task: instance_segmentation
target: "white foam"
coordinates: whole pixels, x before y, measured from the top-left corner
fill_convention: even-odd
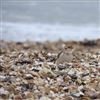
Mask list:
[[[40,42],[48,40],[53,41],[60,39],[65,40],[82,40],[86,38],[89,39],[93,39],[100,38],[100,27],[95,25],[87,25],[79,26],[72,25],[52,24],[42,24],[36,23],[32,24],[16,23],[2,23],[2,24],[0,27],[1,34],[0,32],[1,39],[5,40],[22,41],[28,40],[37,41],[42,41]]]

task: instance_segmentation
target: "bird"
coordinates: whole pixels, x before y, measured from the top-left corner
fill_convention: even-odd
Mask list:
[[[74,50],[72,46],[69,46],[65,47],[58,53],[57,58],[55,62],[56,64],[60,64],[69,63],[73,60],[73,52]]]

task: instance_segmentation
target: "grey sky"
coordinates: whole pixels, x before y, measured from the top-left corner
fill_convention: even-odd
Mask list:
[[[100,1],[98,0],[51,0],[53,1],[49,0],[0,0],[2,5],[1,4],[2,12],[2,21],[17,22],[29,22],[50,23],[59,23],[80,24],[85,24],[92,23],[99,24],[100,10],[99,6]]]

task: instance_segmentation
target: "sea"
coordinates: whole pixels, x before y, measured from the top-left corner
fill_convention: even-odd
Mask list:
[[[0,0],[0,40],[13,41],[26,41],[26,40],[43,42],[46,41],[56,41],[60,39],[66,41],[68,41],[73,40],[78,41],[86,39],[92,40],[93,39],[100,39],[100,0]]]

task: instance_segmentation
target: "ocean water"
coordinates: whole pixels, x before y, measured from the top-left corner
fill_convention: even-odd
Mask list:
[[[94,0],[96,1],[90,0],[0,0],[1,6],[0,5],[1,10],[1,14],[0,17],[1,21],[0,26],[0,38],[1,40],[24,41],[28,40],[35,41],[40,41],[40,42],[48,40],[51,41],[55,41],[60,39],[65,40],[78,40],[91,39],[95,39],[100,38],[100,0]]]
[[[35,41],[47,41],[45,40],[53,41],[61,39],[64,40],[76,40],[93,39],[100,38],[100,29],[95,25],[90,25],[78,26],[70,25],[54,24],[29,24],[15,23],[17,24],[13,23],[3,23],[2,26],[2,33],[1,38],[5,40],[22,41],[28,40]]]

